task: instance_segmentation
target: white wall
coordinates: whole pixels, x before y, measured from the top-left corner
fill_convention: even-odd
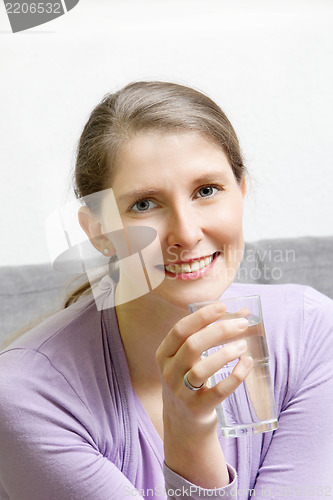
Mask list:
[[[2,1],[0,4],[0,106],[1,232],[0,265],[13,265],[49,261],[44,228],[45,217],[67,199],[70,192],[70,168],[73,163],[75,143],[90,111],[105,93],[136,79],[168,79],[201,88],[213,97],[227,113],[238,133],[252,179],[247,201],[245,221],[245,235],[248,240],[273,237],[333,234],[333,155],[332,136],[333,114],[333,33],[331,27],[333,3],[325,0],[251,1],[229,0],[80,0],[79,4],[65,16],[37,28],[17,34],[11,34]]]

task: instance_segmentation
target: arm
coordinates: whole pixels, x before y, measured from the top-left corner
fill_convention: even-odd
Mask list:
[[[239,335],[247,329],[247,322],[237,319],[217,322],[225,312],[225,306],[218,303],[201,309],[195,313],[182,319],[169,333],[157,351],[156,357],[161,371],[163,391],[163,406],[165,463],[167,467],[193,484],[208,489],[230,488],[230,474],[216,432],[217,422],[215,408],[224,398],[231,394],[247,375],[252,365],[252,359],[244,358],[238,363],[230,376],[212,388],[205,385],[198,391],[194,392],[185,387],[183,380],[184,375],[189,369],[188,378],[195,387],[199,387],[225,363],[238,357],[246,350],[246,346],[236,346],[236,343],[231,343],[213,355],[201,360],[202,352],[213,346],[223,343],[224,339]]]
[[[134,497],[143,500],[145,496],[140,493],[109,458],[104,457],[98,447],[94,433],[94,417],[63,377],[50,363],[47,357],[36,351],[16,349],[0,355],[0,498],[14,500],[58,500],[62,498],[74,500],[117,500]],[[184,492],[186,499],[202,498],[202,493],[189,482],[169,469],[165,466],[166,487],[171,495],[167,498],[181,500],[180,492]],[[156,485],[157,496],[164,498],[162,489],[165,485]],[[232,481],[236,473],[231,471]]]
[[[93,418],[62,375],[53,368],[46,357],[37,352],[25,350],[14,350],[0,355],[0,481],[11,500],[58,500],[62,498],[74,500],[118,500],[126,496],[123,492],[132,491],[134,487],[114,464],[101,454],[93,436]],[[86,426],[85,422],[91,422],[91,430]],[[76,403],[73,407],[73,399]]]
[[[293,373],[287,381],[286,394],[282,406],[279,422],[279,428],[275,432],[258,473],[255,486],[256,498],[315,498],[333,496],[333,398],[333,301],[311,289],[305,289],[302,324],[296,332],[292,350],[289,354],[289,373]]]

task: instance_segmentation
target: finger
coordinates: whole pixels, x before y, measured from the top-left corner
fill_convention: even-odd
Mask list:
[[[202,347],[198,349],[194,344],[193,339],[199,336],[194,333],[181,347],[178,352],[169,363],[166,363],[162,372],[164,379],[168,381],[168,385],[175,387],[179,386],[180,381],[183,380],[184,372],[188,373],[187,378],[190,384],[194,387],[199,387],[204,383],[225,364],[238,358],[246,352],[247,344],[245,340],[240,341],[240,343],[232,342],[223,346],[215,353],[202,360],[201,357]],[[223,321],[225,329],[227,323],[228,336],[231,326],[235,329],[234,324],[239,320],[231,320],[229,321]],[[204,339],[204,344],[205,348],[211,348],[213,343],[212,336],[208,339]],[[221,344],[218,336],[214,343],[216,345]],[[219,336],[222,334],[218,332]]]
[[[157,356],[170,357],[174,355],[189,336],[220,319],[225,314],[226,308],[224,304],[220,302],[216,302],[200,309],[194,313],[187,316],[178,321],[174,327],[170,331],[165,338],[158,349]]]
[[[225,320],[219,321],[207,328],[205,328],[193,334],[187,338],[178,350],[177,357],[179,364],[187,369],[191,368],[193,364],[198,362],[203,352],[211,348],[224,344],[228,345],[234,339],[240,340],[243,336],[248,327],[248,321],[243,318],[236,318],[238,319]]]
[[[203,384],[220,369],[226,364],[238,358],[246,352],[247,348],[247,344],[246,340],[238,340],[225,345],[212,354],[196,363],[187,373],[187,378],[191,385],[195,387],[199,387]]]
[[[251,316],[251,312],[249,308],[245,307],[242,308],[236,312],[231,313],[227,312],[225,316],[228,319],[236,318],[245,317]]]
[[[249,374],[253,366],[253,359],[249,356],[240,359],[230,375],[218,383],[213,387],[209,389],[203,394],[202,403],[208,410],[214,408],[234,392],[237,388],[245,379]]]

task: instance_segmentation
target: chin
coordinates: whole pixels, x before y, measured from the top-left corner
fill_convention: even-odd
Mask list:
[[[170,290],[163,289],[163,284],[152,292],[152,293],[156,294],[165,302],[173,306],[183,310],[189,313],[189,304],[197,302],[210,301],[218,300],[219,298],[230,285],[232,281],[228,280],[220,280],[219,283],[211,283],[210,280],[195,280],[197,281],[186,282],[186,287],[183,282],[181,286],[168,287]],[[178,280],[175,284],[179,285]]]

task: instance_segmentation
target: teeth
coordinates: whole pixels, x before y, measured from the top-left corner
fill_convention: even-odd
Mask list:
[[[192,263],[190,267],[191,267],[191,271],[193,272],[195,271],[199,271],[200,269],[200,264],[199,262],[201,261],[197,261],[193,263]]]
[[[198,271],[209,265],[212,261],[213,259],[213,255],[211,255],[211,256],[203,258],[199,260],[197,260],[191,263],[185,263],[180,265],[178,264],[172,264],[165,266],[165,270],[169,272],[176,273],[188,273]]]

